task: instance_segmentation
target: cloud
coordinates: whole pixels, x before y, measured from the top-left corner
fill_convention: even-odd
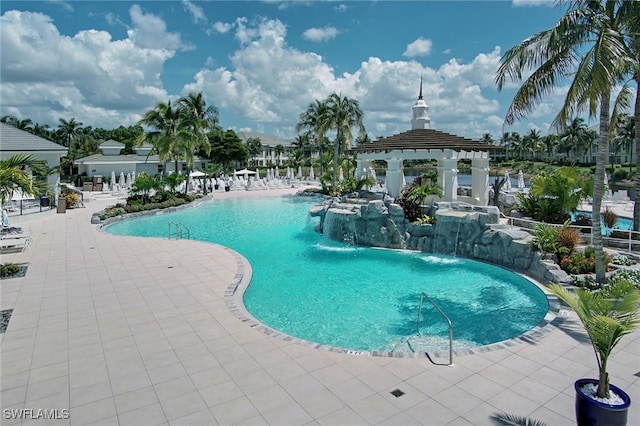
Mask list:
[[[212,30],[218,33],[226,33],[232,29],[233,25],[234,24],[228,23],[226,23],[218,21],[212,25]]]
[[[188,0],[182,0],[183,7],[192,17],[194,23],[202,22],[206,22],[207,19],[202,8],[199,6]]]
[[[327,26],[322,28],[311,28],[304,31],[303,36],[305,39],[316,42],[320,42],[330,40],[336,37],[340,33],[335,27]]]
[[[431,53],[432,45],[432,41],[429,39],[425,39],[421,36],[410,44],[408,44],[403,56],[410,57],[422,56],[426,56]]]
[[[69,12],[73,12],[74,10],[74,8],[72,4],[66,1],[58,0],[50,0],[50,2],[61,6],[63,9]]]
[[[193,47],[183,43],[179,33],[171,33],[167,31],[166,23],[159,17],[149,13],[145,14],[138,5],[133,5],[129,11],[133,27],[127,31],[129,37],[138,47],[154,49],[166,49],[171,51],[180,50],[191,50]]]
[[[343,4],[340,4],[336,6],[335,5],[334,10],[335,10],[339,12],[345,12],[347,11],[349,7],[347,5]]]
[[[147,36],[139,37],[145,32],[137,25],[149,15],[138,16],[136,10],[132,8],[133,27],[130,31],[134,36],[120,40],[113,40],[109,32],[92,30],[81,31],[72,36],[61,35],[49,16],[39,13],[8,11],[0,17],[0,37],[2,56],[1,68],[2,82],[0,95],[3,102],[3,111],[10,108],[16,116],[33,118],[35,122],[47,119],[48,124],[55,125],[60,117],[74,117],[79,121],[95,126],[115,126],[133,124],[144,110],[159,100],[168,97],[160,78],[164,63],[176,53],[167,47],[154,47],[145,42]],[[163,31],[154,31],[157,36],[162,37]],[[175,41],[179,36],[168,38]]]
[[[512,4],[517,7],[526,6],[545,6],[550,7],[555,5],[555,0],[512,0]]]

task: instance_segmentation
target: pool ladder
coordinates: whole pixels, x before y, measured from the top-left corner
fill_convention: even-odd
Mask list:
[[[450,320],[447,316],[436,304],[426,293],[422,292],[421,294],[418,313],[417,320],[417,333],[420,334],[420,319],[422,310],[423,302],[425,298],[430,302],[448,323],[449,331],[449,366],[453,366],[453,328],[452,324]]]
[[[182,238],[190,239],[190,230],[184,225],[180,223],[176,222],[168,222],[168,240],[175,236],[175,239],[184,239]],[[173,226],[174,230],[172,233],[172,227]]]

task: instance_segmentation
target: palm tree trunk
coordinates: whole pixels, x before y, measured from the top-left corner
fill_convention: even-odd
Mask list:
[[[639,70],[635,77],[637,84],[634,116],[635,126],[635,137],[634,135],[635,143],[636,166],[635,187],[635,203],[633,215],[633,231],[640,231],[640,72]]]
[[[332,190],[335,191],[336,187],[337,178],[338,166],[339,155],[340,143],[340,128],[338,127],[336,136],[336,140],[334,156],[334,169],[333,173]]]
[[[601,230],[600,216],[604,191],[604,179],[608,157],[609,145],[609,115],[610,93],[602,93],[600,104],[600,117],[599,130],[600,134],[595,174],[594,179],[592,212],[593,234],[593,244],[595,252],[595,258],[596,274],[595,279],[597,283],[604,284],[606,280],[606,271],[604,259],[603,240]]]

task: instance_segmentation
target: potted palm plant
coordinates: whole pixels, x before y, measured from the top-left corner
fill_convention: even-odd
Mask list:
[[[609,358],[622,337],[633,332],[640,322],[640,292],[627,280],[619,279],[595,291],[577,289],[575,293],[560,285],[556,284],[549,286],[550,291],[575,311],[590,339],[597,359],[599,375],[598,379],[582,378],[575,381],[576,399],[575,404],[577,425],[597,425],[620,426],[626,425],[629,406],[631,401],[629,395],[619,388],[610,384],[607,368]]]

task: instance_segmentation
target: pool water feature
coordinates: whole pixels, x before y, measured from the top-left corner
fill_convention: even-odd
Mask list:
[[[426,350],[439,351],[448,349],[448,326],[437,311],[427,304],[423,306],[420,331],[416,323],[420,294],[426,292],[452,320],[456,349],[487,345],[513,338],[533,328],[543,320],[548,309],[546,295],[528,280],[505,269],[467,259],[409,251],[366,248],[328,241],[314,231],[308,212],[318,200],[305,197],[269,197],[257,199],[230,199],[207,202],[196,208],[119,222],[106,228],[112,234],[166,237],[168,221],[179,222],[190,228],[192,238],[221,244],[237,251],[251,263],[253,271],[252,280],[244,295],[245,307],[256,319],[273,329],[305,340],[352,350],[409,352]]]

